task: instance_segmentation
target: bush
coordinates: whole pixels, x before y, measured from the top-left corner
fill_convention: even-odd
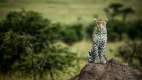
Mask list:
[[[129,41],[125,42],[128,43],[123,45],[119,48],[118,52],[119,50],[119,56],[122,57],[122,58],[124,61],[129,63],[129,65],[130,65],[137,68],[141,68],[142,64],[142,53],[141,55],[142,51],[142,42],[140,41]]]
[[[62,38],[62,42],[63,41],[68,44],[73,44],[75,42],[82,40],[84,36],[84,32],[83,25],[79,23],[78,23],[71,25],[67,25],[63,30],[61,33]]]
[[[94,30],[95,24],[94,22],[90,22],[92,23],[88,23],[90,24],[85,28],[86,38],[92,39],[92,35]]]
[[[69,51],[68,47],[63,47],[59,45],[55,45],[57,41],[59,41],[61,36],[60,34],[62,30],[61,28],[60,30],[59,24],[54,24],[49,21],[51,20],[45,19],[39,13],[31,11],[27,11],[23,10],[23,11],[16,12],[18,11],[11,12],[8,14],[7,14],[6,18],[1,21],[0,24],[0,68],[0,72],[4,72],[7,73],[13,71],[18,71],[26,73],[40,74],[44,73],[47,70],[52,76],[53,74],[53,72],[57,70],[61,71],[67,67],[73,65],[76,57],[76,54],[70,51]]]
[[[25,33],[32,35],[36,35],[40,33],[40,30],[44,29],[44,28],[50,24],[50,21],[47,19],[43,19],[41,15],[38,13],[31,11],[27,12],[23,10],[23,11],[18,12],[14,11],[15,12],[9,12],[11,13],[7,14],[6,18],[3,20],[2,21],[2,26],[0,27],[0,31],[2,32],[6,32],[11,30],[12,31],[20,33],[20,34]]]
[[[142,20],[137,20],[132,22],[127,23],[128,25],[127,24],[128,28],[127,33],[130,39],[134,40],[135,39],[139,39],[137,38],[142,39],[142,23],[141,25]]]
[[[124,22],[116,20],[112,20],[110,21],[109,21],[107,25],[108,35],[108,41],[122,40],[122,35],[125,34],[126,34],[126,30],[127,30]]]
[[[12,70],[13,64],[15,64],[16,61],[21,60],[24,55],[28,55],[29,51],[28,49],[30,49],[30,48],[32,37],[31,37],[27,35],[22,35],[15,33],[11,31],[10,31],[8,32],[7,32],[0,34],[0,45],[1,43],[0,51],[1,55],[0,53],[0,70],[3,72],[7,72],[11,70]]]
[[[1,35],[0,39],[1,41],[0,51],[1,55],[1,59],[2,63],[0,67],[2,72],[7,72],[9,71],[18,69],[17,67],[13,67],[16,63],[17,61],[23,61],[24,64],[23,56],[24,57],[26,57],[30,55],[32,51],[33,54],[42,51],[43,48],[44,50],[44,45],[46,44],[46,40],[44,40],[41,34],[42,33],[41,30],[48,26],[49,22],[48,20],[42,18],[39,13],[38,13],[31,11],[23,11],[25,10],[17,12],[16,11],[8,13],[5,19],[1,21],[0,29]],[[18,64],[22,64],[22,62],[21,63]],[[3,70],[5,71],[2,71]]]

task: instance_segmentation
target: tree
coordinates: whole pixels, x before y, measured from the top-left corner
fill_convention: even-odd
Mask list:
[[[133,14],[135,12],[133,8],[129,7],[124,8],[126,7],[122,4],[120,3],[113,3],[111,4],[106,8],[104,10],[108,16],[108,18],[109,16],[112,21],[116,16],[122,15],[122,20],[125,21],[126,21],[126,19],[129,14]]]
[[[39,79],[35,77],[36,76],[41,75],[45,72],[50,72],[49,74],[51,75],[52,79],[54,79],[53,72],[56,72],[57,70],[61,71],[66,68],[74,65],[74,62],[76,58],[76,53],[69,51],[68,47],[64,47],[60,45],[56,45],[57,42],[60,41],[58,34],[60,34],[61,28],[57,28],[57,26],[54,26],[48,19],[44,19],[40,14],[36,12],[30,11],[20,10],[22,11],[14,11],[7,14],[5,18],[0,23],[0,68],[0,72],[6,73],[11,72],[19,71],[27,74],[28,72],[31,76],[32,73],[34,76],[34,79],[34,80]],[[57,30],[56,32],[54,31]]]
[[[125,8],[121,11],[122,15],[123,21],[126,21],[126,19],[129,14],[133,14],[135,12],[134,9],[133,9],[130,7],[126,8]]]
[[[108,16],[109,14],[110,19],[114,19],[114,17],[120,14],[121,8],[124,6],[122,4],[118,3],[113,3],[111,4],[106,8],[103,10],[105,11]]]

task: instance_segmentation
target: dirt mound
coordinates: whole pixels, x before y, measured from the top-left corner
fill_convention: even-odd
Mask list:
[[[134,69],[131,68],[126,65],[123,65],[114,60],[109,60],[107,64],[94,64],[90,63],[85,66],[81,71],[80,74],[71,79],[72,80],[142,80],[142,72],[138,70]]]

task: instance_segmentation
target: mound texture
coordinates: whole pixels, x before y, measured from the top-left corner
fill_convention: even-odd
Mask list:
[[[88,64],[81,70],[80,74],[71,79],[72,80],[142,80],[142,72],[136,69],[131,69],[133,68],[128,67],[128,65],[123,65],[114,60],[109,60],[107,64],[96,64],[90,63]]]

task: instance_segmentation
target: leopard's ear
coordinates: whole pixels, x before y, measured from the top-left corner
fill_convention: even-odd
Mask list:
[[[103,21],[103,22],[104,27],[107,23],[106,21]]]
[[[98,21],[96,21],[96,26],[99,27],[100,22]]]
[[[96,21],[96,24],[99,24],[97,25],[101,24],[101,21]]]

